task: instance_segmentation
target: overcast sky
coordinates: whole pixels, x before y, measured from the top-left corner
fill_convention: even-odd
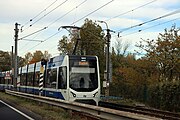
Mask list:
[[[14,44],[14,30],[16,22],[20,24],[19,29],[22,28],[23,31],[19,31],[19,39],[34,32],[42,29],[47,26],[48,28],[30,36],[25,39],[39,40],[45,42],[18,40],[18,55],[23,56],[28,52],[35,52],[36,50],[47,51],[54,56],[58,54],[57,47],[58,42],[62,37],[64,35],[68,35],[68,32],[65,30],[60,30],[58,33],[58,28],[62,26],[67,26],[74,25],[79,27],[83,25],[85,18],[91,19],[92,21],[99,20],[105,21],[110,29],[116,31],[116,33],[112,33],[111,46],[113,46],[116,40],[121,40],[125,43],[129,43],[130,45],[129,51],[133,53],[135,48],[136,50],[135,44],[142,39],[155,39],[158,37],[158,33],[163,33],[164,29],[167,28],[169,29],[172,25],[176,24],[177,27],[180,27],[180,0],[1,0],[0,5],[0,43],[0,50],[7,51],[11,51],[11,48]],[[141,26],[126,30],[128,28],[145,22],[148,22]],[[152,20],[160,17],[166,15],[168,15],[160,19],[150,22]],[[102,26],[103,29],[107,29],[106,28],[105,24],[97,23]],[[123,37],[117,38],[118,32],[124,31],[119,35]],[[168,14],[174,12],[174,13],[170,15]],[[142,30],[141,33],[137,31]]]

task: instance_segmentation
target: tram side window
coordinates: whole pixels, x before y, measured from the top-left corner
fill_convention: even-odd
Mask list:
[[[58,84],[58,89],[66,89],[67,87],[67,68],[65,67],[60,67],[59,70],[58,81],[59,79]]]
[[[33,74],[35,73],[31,72],[29,74],[28,72],[27,85],[28,86],[33,86]]]
[[[7,79],[5,79],[5,84],[9,84],[9,80]]]
[[[40,73],[38,70],[35,74],[34,86],[36,87],[40,87],[39,86]]]
[[[20,84],[22,85],[26,85],[26,73],[22,73],[20,77]]]
[[[56,88],[57,80],[56,82],[57,76],[57,68],[53,68],[55,69],[48,69],[47,72],[47,78],[46,87],[49,88]]]
[[[4,77],[0,77],[0,84],[5,84],[5,80]]]

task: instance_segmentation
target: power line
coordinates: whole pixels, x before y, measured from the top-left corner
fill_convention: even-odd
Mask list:
[[[42,40],[38,40],[30,39],[20,39],[22,40],[29,41],[42,42],[44,42]]]
[[[39,21],[52,12],[67,2],[69,0],[66,0],[54,8],[44,15],[34,22],[29,26],[31,27],[32,26]]]
[[[50,26],[56,22],[64,17],[74,10],[78,8],[80,6],[88,0],[85,0],[72,9],[60,17],[45,27],[48,29],[49,27]],[[26,43],[25,47],[27,45]],[[39,30],[39,32],[40,32],[40,31]],[[37,33],[37,32],[36,31],[36,33]],[[28,36],[27,35],[27,37],[28,37]],[[24,37],[23,36],[23,38],[24,38]],[[31,40],[32,42],[32,39]]]
[[[56,0],[53,2],[43,10],[31,19],[21,27],[21,33],[22,32],[25,30],[22,30],[23,27],[34,20],[36,18],[39,16],[49,8],[58,1]]]
[[[141,26],[148,23],[161,19],[172,15],[176,14],[180,12],[180,9],[179,9],[175,11],[162,16],[155,18],[145,22],[132,26],[121,30],[120,29],[118,33],[121,33],[130,29]]]
[[[56,0],[52,3],[46,8],[34,17],[35,18],[30,19],[30,21],[34,21],[32,20],[34,19],[40,15],[53,5],[53,4],[57,2],[57,0]]]
[[[21,40],[32,35],[42,31],[48,28],[46,27],[43,28],[32,33],[21,38],[18,40]]]
[[[110,20],[121,16],[131,12],[143,7],[152,3],[158,0],[154,0],[152,1],[147,3],[133,9],[120,14],[106,20],[103,21],[109,21]]]
[[[69,0],[66,0],[60,4],[50,11],[40,18],[33,23],[28,27],[30,27],[36,23],[49,14],[55,10],[59,7],[61,6]],[[39,30],[32,33],[21,38],[19,39],[23,39],[30,36],[34,34],[42,31],[46,29],[51,25],[54,23],[52,23],[47,26]],[[54,4],[57,0],[55,1],[51,4],[45,9],[42,11],[37,15],[32,19],[34,19],[39,16],[39,15],[45,11]],[[27,45],[26,43],[25,47]],[[31,41],[32,41],[32,40],[31,39]],[[44,42],[44,41],[43,40],[43,42]],[[39,44],[38,43],[38,45],[39,45]]]
[[[34,48],[38,46],[48,40],[56,35],[62,31],[59,31],[49,37],[45,39],[40,43],[37,44],[31,48],[26,51],[29,51]],[[25,53],[24,51],[23,55]]]
[[[21,49],[22,49],[27,46],[30,42],[27,43],[20,48]],[[37,37],[37,35],[38,35],[40,34],[38,34],[31,39],[31,40],[35,40],[33,39]]]
[[[48,27],[53,24],[67,15],[72,12],[72,11],[76,9],[88,0],[85,0],[79,4],[75,7],[73,8],[69,11],[54,21],[48,25]]]
[[[180,19],[180,17],[172,20],[171,20],[161,23],[148,27],[144,29],[141,29],[137,31],[127,34],[126,34],[122,36],[118,36],[121,37],[128,36],[129,35],[141,32],[148,29],[161,25],[174,21]]]
[[[106,6],[115,0],[112,0],[110,1],[109,2],[105,4],[93,11],[88,14],[77,20],[70,25],[72,25],[80,21],[90,15],[94,13],[102,8]]]

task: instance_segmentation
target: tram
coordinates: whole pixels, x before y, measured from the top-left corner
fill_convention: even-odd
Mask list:
[[[100,99],[100,82],[99,65],[97,56],[65,55],[63,56],[57,56],[49,59],[47,62],[43,61],[27,65],[18,69],[17,88],[18,92],[23,92],[31,94],[35,94],[39,95],[40,91],[39,87],[41,83],[39,82],[40,78],[40,70],[42,66],[44,68],[43,75],[43,87],[41,95],[49,97],[52,97],[56,99],[60,99],[70,101],[74,101],[78,102],[98,105],[98,103]],[[7,80],[2,77],[0,79],[0,89],[4,89],[6,84],[11,84],[11,86],[13,82],[9,83],[3,82]],[[13,89],[10,87],[8,87],[8,89]],[[3,72],[1,76],[5,75],[4,74]]]

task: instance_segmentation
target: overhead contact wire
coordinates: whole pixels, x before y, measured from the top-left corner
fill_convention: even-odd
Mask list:
[[[68,12],[57,19],[53,22],[51,23],[47,26],[45,27],[47,28],[53,24],[67,15],[71,12],[79,7],[87,1],[88,0],[85,0],[79,4]],[[56,33],[54,34],[43,41],[40,41],[42,42],[38,44],[33,47],[33,48],[39,45],[43,42],[44,42],[48,39],[52,37],[58,33]],[[29,35],[22,38],[23,39],[26,37],[31,36]],[[39,31],[40,31],[40,30],[39,29]],[[37,33],[37,32],[36,31],[36,33]],[[32,48],[31,47],[31,49],[32,49]]]
[[[50,11],[43,16],[41,17],[33,23],[30,25],[30,27],[36,23],[49,14],[61,6],[69,0],[66,0],[60,4]]]
[[[58,1],[56,0],[53,2],[43,10],[34,17],[31,19],[21,27],[21,33],[22,32],[25,30],[22,30],[23,27],[34,20],[36,18],[44,12],[54,4]],[[26,27],[26,29],[27,29],[27,28]]]
[[[162,16],[155,18],[145,22],[132,26],[118,31],[120,32],[118,33],[121,33],[125,31],[136,27],[141,26],[148,23],[161,19],[172,15],[176,14],[180,12],[180,9],[175,11]]]
[[[46,29],[48,27],[45,27],[32,33],[21,38],[18,40],[21,40],[32,35],[33,35]]]
[[[57,32],[44,40],[40,43],[36,44],[36,45],[29,49],[28,50],[28,51],[36,47],[49,39],[56,35],[60,32],[62,31],[59,31]]]
[[[47,27],[51,26],[53,24],[64,17],[70,13],[74,10],[76,9],[86,2],[88,0],[85,0],[78,5],[63,15],[48,25]]]
[[[119,17],[126,14],[138,9],[150,4],[158,0],[154,0],[152,1],[147,3],[133,9],[126,12],[125,12],[113,17],[106,20],[103,21],[108,21],[115,18]]]
[[[93,11],[88,14],[77,20],[70,25],[72,25],[80,21],[90,15],[94,13],[102,8],[106,6],[115,0],[112,0],[110,1],[109,2],[105,4]]]
[[[155,27],[161,25],[174,21],[180,19],[180,17],[172,20],[171,20],[161,23],[155,25],[142,29],[139,30],[128,34],[126,34],[122,36],[119,37],[122,37],[127,36],[133,34],[144,31],[145,30]]]

